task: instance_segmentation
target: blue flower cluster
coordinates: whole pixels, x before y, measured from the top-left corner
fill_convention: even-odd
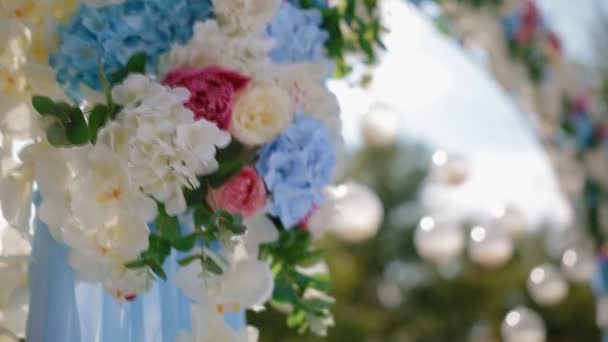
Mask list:
[[[323,202],[322,188],[331,182],[333,170],[336,162],[336,156],[333,150],[327,129],[322,123],[306,115],[298,114],[292,124],[275,140],[260,149],[256,169],[263,179],[271,195],[269,210],[270,214],[279,218],[285,227],[290,228],[295,226],[316,206]]]
[[[289,63],[310,61],[323,58],[325,49],[324,45],[329,37],[328,33],[321,28],[322,20],[322,14],[316,9],[301,9],[288,2],[284,2],[281,6],[278,12],[269,25],[267,29],[268,36],[274,39],[275,45],[270,54],[273,61],[277,63]]]
[[[60,46],[49,58],[50,65],[55,69],[58,82],[63,85],[70,98],[80,98],[79,85],[84,84],[98,91],[101,87],[98,75],[99,65],[103,66],[105,71],[110,74],[123,67],[134,53],[145,51],[149,59],[149,67],[154,68],[159,55],[169,50],[173,42],[185,43],[192,37],[194,21],[203,21],[211,15],[211,5],[209,0],[127,0],[121,4],[92,8],[85,5],[80,6],[69,23],[59,28]]]

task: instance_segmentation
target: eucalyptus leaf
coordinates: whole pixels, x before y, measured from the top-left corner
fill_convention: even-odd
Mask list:
[[[32,97],[32,104],[34,108],[40,115],[45,116],[53,115],[55,112],[55,103],[49,98],[45,96],[36,95]]]
[[[68,111],[69,119],[70,117],[69,123],[66,124],[66,131],[68,139],[72,144],[77,145],[82,145],[87,143],[90,141],[89,134],[89,129],[85,120],[83,112],[77,107],[73,107]]]
[[[102,105],[96,105],[92,110],[89,116],[89,135],[91,143],[94,144],[96,143],[97,137],[99,130],[105,126],[108,120],[110,115],[108,106]]]
[[[52,146],[59,147],[67,146],[69,143],[66,132],[65,128],[62,123],[58,120],[54,120],[47,128],[46,132],[46,136],[48,141]]]

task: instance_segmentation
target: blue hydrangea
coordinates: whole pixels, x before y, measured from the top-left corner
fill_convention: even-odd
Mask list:
[[[159,55],[169,50],[173,42],[185,43],[192,37],[194,21],[203,21],[211,15],[211,5],[209,0],[127,0],[123,3],[94,8],[82,4],[68,23],[60,27],[58,31],[61,43],[57,51],[53,52],[49,59],[50,65],[54,68],[58,82],[63,85],[69,95],[73,98],[80,98],[79,85],[84,84],[93,89],[99,90],[101,86],[98,76],[98,70],[100,63],[106,72],[110,74],[123,67],[131,56],[138,52],[145,51],[149,58],[149,67],[154,69]]]
[[[260,149],[256,169],[264,181],[271,195],[268,211],[272,215],[279,218],[283,225],[288,228],[294,227],[316,206],[323,202],[322,188],[330,183],[336,160],[327,128],[320,122],[313,118],[299,113],[292,124],[276,139]]]
[[[322,20],[322,14],[316,9],[301,9],[285,1],[281,6],[278,12],[269,25],[267,29],[268,36],[274,39],[275,45],[270,54],[273,61],[277,63],[285,63],[302,62],[316,60],[325,56],[325,43],[329,37],[328,33],[321,28]]]

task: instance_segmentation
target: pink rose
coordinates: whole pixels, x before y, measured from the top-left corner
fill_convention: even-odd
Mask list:
[[[204,118],[217,124],[220,129],[227,130],[231,123],[234,95],[248,85],[251,79],[234,71],[229,70],[218,67],[210,67],[205,69],[201,69],[186,67],[171,70],[166,76],[163,83],[171,87],[185,87],[190,91],[191,96],[186,106],[194,112],[195,119]]]
[[[238,174],[225,184],[219,188],[210,190],[207,196],[207,201],[212,208],[218,210],[224,210],[234,214],[239,213],[245,218],[250,218],[265,206],[267,194],[264,183],[253,167],[247,165]]]

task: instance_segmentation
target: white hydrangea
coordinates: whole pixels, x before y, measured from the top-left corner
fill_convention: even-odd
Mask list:
[[[336,96],[326,87],[325,82],[330,71],[326,62],[321,61],[317,62],[276,65],[269,69],[266,76],[288,92],[297,112],[304,113],[311,116],[320,121],[327,127],[331,136],[332,140],[339,147],[342,143],[342,126],[340,118],[340,108]]]
[[[173,68],[185,66],[203,68],[214,66],[219,66],[236,71],[248,76],[254,76],[262,72],[269,63],[269,52],[272,47],[272,41],[262,36],[244,35],[234,35],[220,26],[216,20],[195,23],[193,37],[188,44],[181,46],[174,46],[170,52],[161,59],[161,70],[166,72]]]
[[[229,32],[252,34],[258,34],[263,32],[272,18],[276,13],[281,4],[281,0],[212,0],[214,12],[222,26]]]
[[[182,192],[183,188],[195,188],[199,186],[197,176],[212,174],[217,170],[218,164],[215,158],[216,148],[226,147],[230,142],[230,134],[220,130],[215,124],[203,119],[195,121],[193,113],[183,105],[188,99],[190,95],[186,88],[171,88],[163,86],[143,75],[131,75],[123,83],[112,90],[113,99],[123,107],[117,119],[109,124],[100,131],[100,142],[111,147],[128,166],[128,173],[133,184],[165,205],[168,213],[175,216],[186,211],[186,204]]]

